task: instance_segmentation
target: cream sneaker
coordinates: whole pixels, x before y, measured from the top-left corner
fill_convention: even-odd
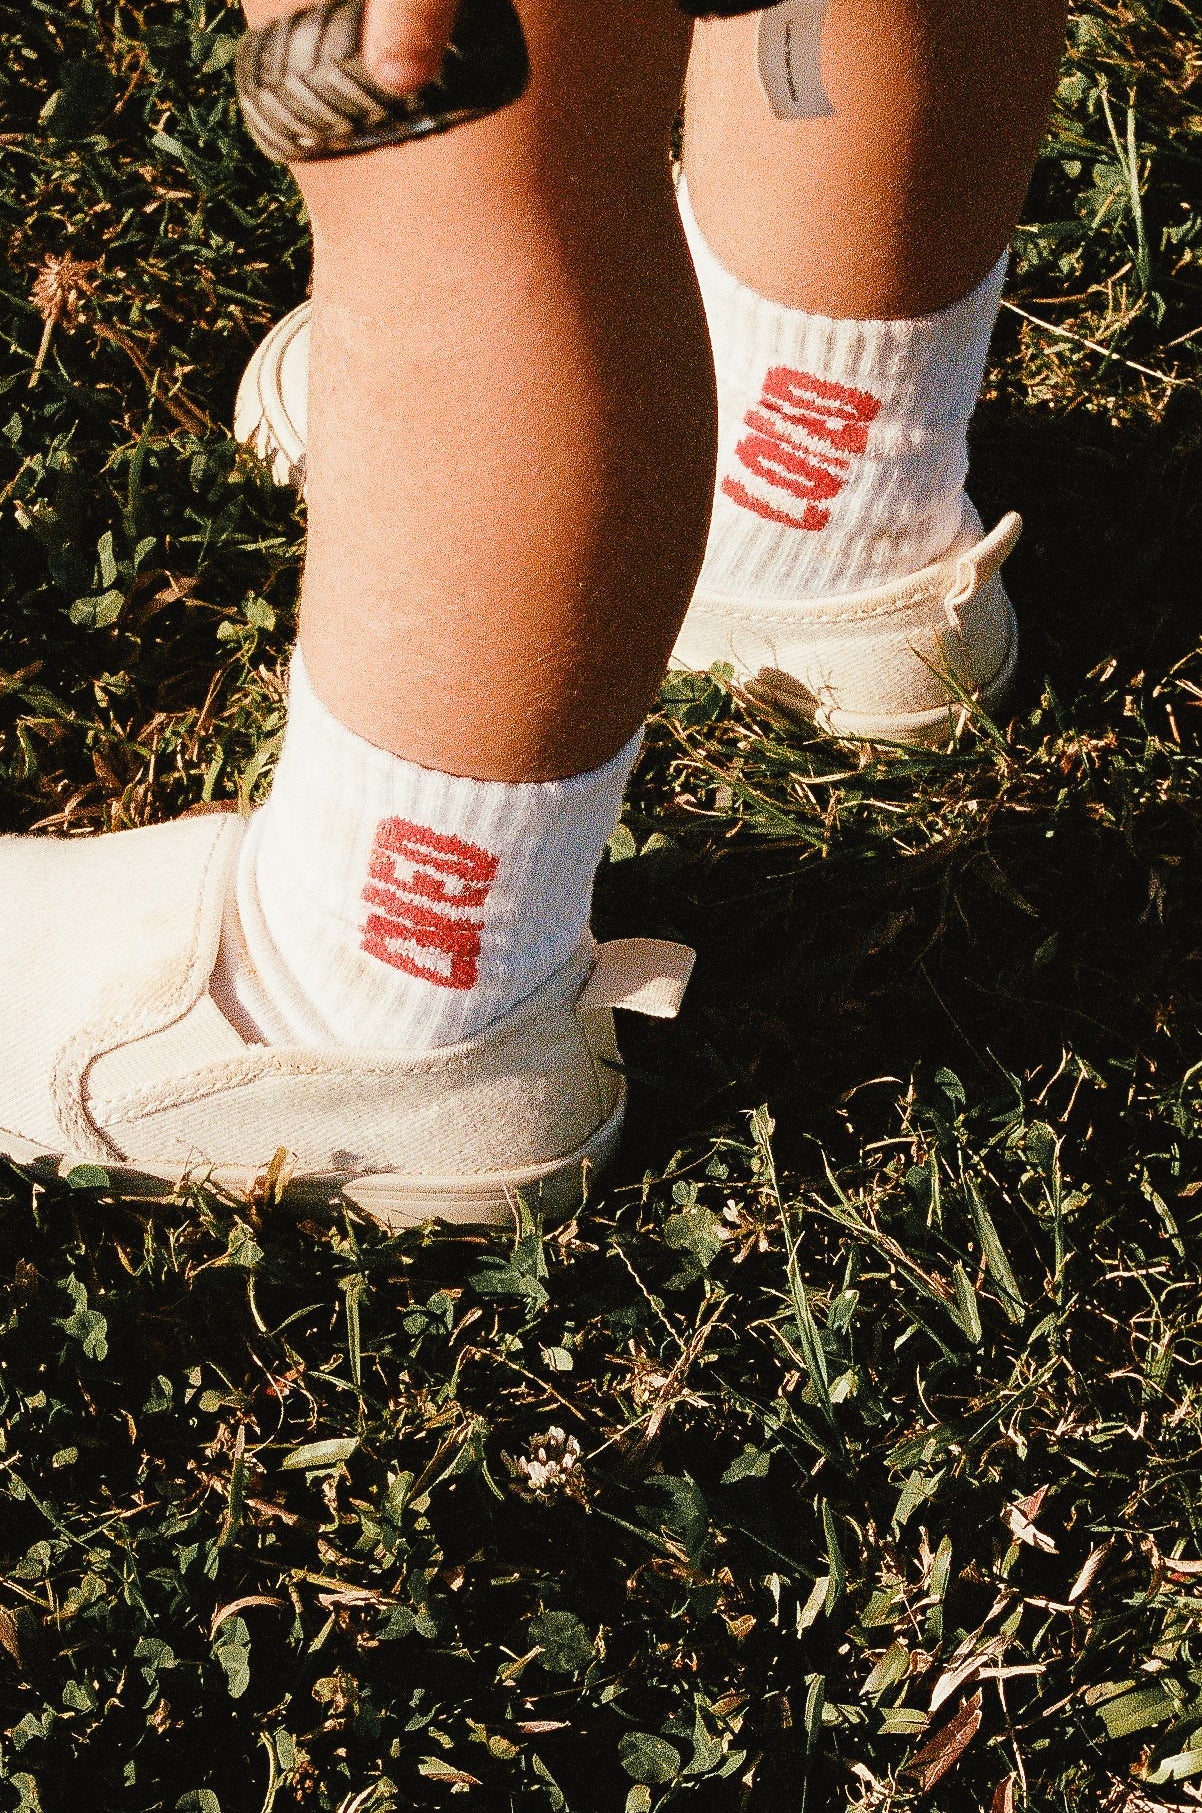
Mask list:
[[[990,713],[1004,701],[1012,682],[1017,658],[1017,625],[999,570],[1021,534],[1021,518],[1012,511],[986,536],[976,511],[966,497],[962,533],[944,559],[912,575],[869,590],[826,598],[790,601],[760,600],[698,590],[691,602],[672,657],[678,665],[705,670],[718,661],[732,665],[739,682],[753,698],[789,716],[840,737],[912,744],[943,743],[968,720],[973,699]]]
[[[310,302],[305,302],[277,321],[254,352],[239,385],[235,403],[233,430],[236,439],[250,447],[270,470],[277,484],[303,489],[307,428]]]
[[[664,1018],[677,1012],[694,958],[685,947],[653,940],[587,941],[544,987],[479,1036],[420,1055],[305,1050],[246,1043],[208,992],[244,819],[216,812],[152,828],[85,839],[0,838],[0,959],[5,1023],[0,1048],[0,1152],[24,1166],[65,1170],[82,1163],[99,1165],[131,1184],[203,1179],[244,1192],[286,1148],[292,1194],[326,1198],[339,1191],[386,1227],[401,1228],[433,1219],[468,1225],[512,1225],[518,1191],[556,1215],[579,1205],[585,1168],[601,1168],[616,1152],[626,1102],[611,1011],[617,1007]]]
[[[970,699],[992,714],[1003,703],[1012,683],[1017,657],[1017,626],[998,571],[1022,533],[1019,515],[1009,512],[987,536],[972,504],[965,497],[962,533],[943,560],[913,575],[873,589],[824,599],[764,600],[697,589],[672,655],[675,666],[704,671],[717,662],[733,665],[736,680],[752,698],[799,722],[841,737],[912,744],[944,744],[971,716]],[[278,322],[255,352],[238,391],[234,427],[236,437],[254,449],[279,483],[303,487],[307,418],[309,302]]]

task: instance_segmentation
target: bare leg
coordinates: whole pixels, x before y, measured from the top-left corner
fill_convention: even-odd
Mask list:
[[[578,1206],[582,1177],[614,1155],[624,1113],[611,1007],[674,1012],[691,953],[635,940],[599,953],[587,931],[594,870],[616,822],[638,737],[699,567],[712,486],[715,396],[701,303],[667,179],[666,138],[683,69],[688,30],[660,0],[530,0],[525,19],[535,73],[529,95],[513,110],[445,137],[312,168],[302,179],[316,236],[308,560],[286,731],[269,796],[247,820],[224,813],[91,841],[6,840],[0,900],[9,1061],[0,1071],[0,1147],[20,1160],[110,1162],[169,1180],[193,1174],[245,1188],[285,1146],[305,1193],[337,1188],[395,1229],[437,1218],[510,1227],[519,1195],[550,1213]]]
[[[939,310],[967,293],[994,264],[1010,238],[1043,131],[1065,31],[1065,0],[831,0],[822,41],[822,74],[835,114],[820,120],[777,121],[762,93],[756,71],[756,16],[699,25],[688,75],[684,162],[694,209],[707,241],[728,269],[763,297],[817,314],[850,319],[908,318]]]
[[[314,227],[315,261],[308,491],[309,541],[300,641],[315,690],[341,721],[377,745],[433,769],[490,780],[535,781],[585,771],[609,757],[637,729],[656,690],[699,567],[712,491],[715,428],[712,376],[699,297],[673,203],[664,147],[686,57],[687,24],[665,0],[606,0],[568,8],[536,0],[522,7],[534,75],[526,98],[501,114],[438,139],[303,169],[299,177]],[[288,7],[257,4],[247,9],[256,24]]]

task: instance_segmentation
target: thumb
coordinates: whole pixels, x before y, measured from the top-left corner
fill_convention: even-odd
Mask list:
[[[458,0],[368,0],[361,44],[361,58],[368,76],[383,88],[397,95],[412,91],[439,77],[458,10]]]

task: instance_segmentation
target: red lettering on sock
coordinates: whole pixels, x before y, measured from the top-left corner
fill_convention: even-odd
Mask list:
[[[482,923],[453,919],[449,916],[426,911],[411,902],[403,914],[369,914],[364,924],[362,946],[365,953],[407,973],[440,986],[466,991],[473,987],[477,979]]]
[[[425,898],[466,906],[482,906],[499,866],[497,858],[480,847],[397,818],[382,820],[373,843],[371,873],[374,879],[399,885]],[[405,864],[408,872],[404,880],[397,874],[397,860]]]
[[[841,476],[783,440],[760,434],[750,434],[739,442],[736,451],[743,466],[753,475],[803,500],[826,502],[838,495],[845,481]]]
[[[855,459],[866,451],[870,426],[880,411],[881,401],[870,393],[783,366],[773,366],[766,372],[758,405],[746,411],[744,426],[751,431],[736,444],[736,458],[750,476],[778,493],[784,491],[806,503],[801,513],[785,508],[733,476],[722,478],[720,491],[742,507],[783,526],[812,531],[822,530],[831,518],[827,505],[843,490]]]
[[[362,898],[369,911],[363,927],[361,947],[366,954],[438,986],[470,991],[477,979],[483,920],[466,916],[465,909],[483,907],[498,869],[498,859],[483,848],[398,818],[388,818],[377,826]]]
[[[815,374],[795,371],[782,365],[768,369],[764,379],[762,401],[766,407],[775,409],[785,420],[842,452],[860,455],[867,449],[869,427],[881,410],[881,400],[869,393],[822,379]]]
[[[740,505],[768,520],[787,527],[814,531],[822,529],[829,520],[830,512],[811,503],[807,503],[801,515],[791,514],[758,497],[739,481],[728,477],[722,480],[721,489],[724,494]]]
[[[778,417],[763,410],[756,408],[748,411],[744,418],[745,426],[757,434],[787,446],[797,446],[797,441],[784,430]],[[840,486],[844,481],[851,464],[850,459],[824,449],[810,451],[811,457],[833,473],[840,475]]]

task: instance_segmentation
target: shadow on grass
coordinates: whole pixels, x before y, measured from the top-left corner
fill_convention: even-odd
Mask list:
[[[1202,1007],[1198,954],[1202,933],[1202,834],[1196,798],[1180,782],[1188,763],[1157,763],[1147,746],[1196,736],[1197,698],[1157,682],[1198,649],[1202,566],[1202,404],[1183,391],[1160,423],[1111,424],[1079,412],[1064,418],[1000,401],[982,411],[975,438],[973,493],[987,523],[1009,506],[1022,511],[1027,531],[1005,575],[1019,614],[1022,656],[1010,713],[1013,762],[1024,774],[998,784],[973,737],[962,748],[962,789],[985,786],[977,815],[949,809],[958,759],[901,766],[899,782],[880,764],[880,813],[857,821],[820,861],[801,839],[691,838],[688,822],[670,815],[644,855],[602,870],[597,917],[606,934],[651,931],[695,943],[700,959],[679,1030],[630,1026],[626,1037],[637,1088],[632,1127],[649,1138],[769,1101],[788,1154],[802,1133],[837,1138],[843,1095],[871,1080],[949,1064],[980,1089],[994,1086],[1005,1069],[1029,1074],[1054,1065],[1067,1047],[1098,1068],[1187,1061],[1171,1044]],[[930,824],[917,836],[902,803],[926,791]],[[800,769],[812,756],[803,739],[777,726],[784,747],[794,740]],[[731,749],[719,736],[704,747],[718,770]],[[736,768],[744,780],[756,762],[741,748]],[[845,747],[846,766],[854,770],[863,755]],[[891,842],[887,813],[902,827]]]

